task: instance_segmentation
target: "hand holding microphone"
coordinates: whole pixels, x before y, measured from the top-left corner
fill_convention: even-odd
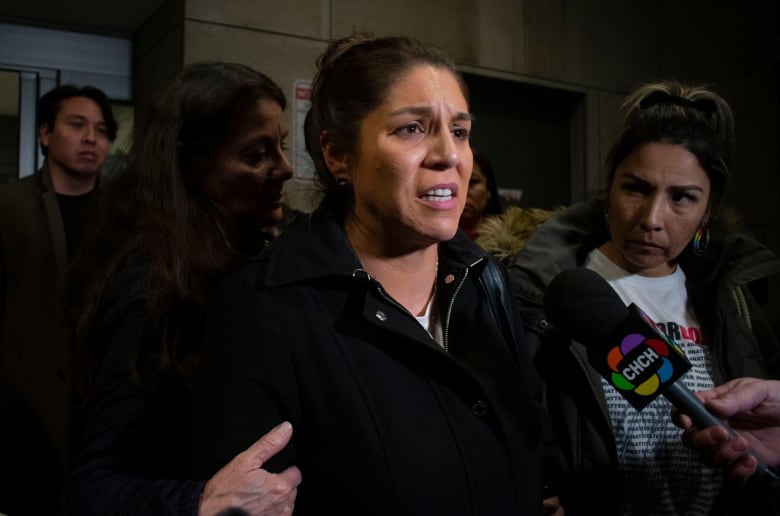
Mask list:
[[[729,425],[709,412],[701,401],[678,379],[690,368],[690,364],[677,346],[668,340],[636,305],[627,308],[617,294],[601,276],[589,269],[577,268],[559,273],[549,284],[545,294],[545,309],[549,321],[572,338],[586,346],[589,363],[639,411],[661,394],[691,419],[694,425],[701,429],[715,426],[723,428],[731,436],[737,435]],[[756,473],[774,475],[757,456]]]
[[[732,437],[720,427],[701,428],[695,427],[689,417],[676,408],[672,410],[673,422],[685,430],[682,441],[689,447],[697,450],[706,457],[709,462],[726,467],[730,475],[735,478],[748,478],[753,475],[756,469],[756,461],[754,456],[746,453],[749,446],[768,463],[775,466],[780,466],[780,381],[751,378],[737,378],[715,388],[697,393],[697,397],[703,401],[715,414],[729,420],[730,424],[739,431],[738,437]]]

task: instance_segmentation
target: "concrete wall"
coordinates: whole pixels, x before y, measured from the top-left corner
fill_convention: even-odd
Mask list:
[[[134,38],[134,67],[133,82],[136,113],[136,124],[144,115],[144,110],[155,92],[180,71],[183,67],[184,37],[184,0],[166,0],[162,5],[137,31]]]
[[[315,70],[315,61],[328,39],[364,29],[378,35],[404,33],[443,46],[467,72],[583,93],[583,186],[590,192],[602,186],[602,161],[620,126],[618,107],[625,93],[642,81],[669,78],[712,84],[733,105],[737,126],[737,164],[728,200],[761,240],[780,253],[780,171],[778,107],[780,62],[780,8],[776,0],[650,0],[643,2],[617,0],[398,0],[391,2],[356,0],[226,0],[216,3],[209,0],[169,0],[139,32],[136,39],[136,99],[142,100],[150,94],[151,86],[176,72],[183,64],[210,58],[243,62],[266,72],[291,95],[294,80],[311,78]],[[780,284],[770,287],[770,308],[780,318]],[[290,194],[293,204],[306,202],[299,192],[301,184],[291,185]]]

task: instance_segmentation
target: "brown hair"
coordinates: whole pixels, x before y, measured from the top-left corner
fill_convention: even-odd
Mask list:
[[[98,227],[81,252],[71,271],[70,301],[85,394],[90,387],[92,374],[102,355],[104,343],[94,342],[92,333],[99,322],[101,306],[107,287],[120,269],[135,260],[148,269],[148,284],[144,286],[145,305],[141,315],[153,338],[144,340],[137,354],[136,372],[141,379],[152,379],[168,372],[186,380],[196,362],[199,345],[197,325],[206,294],[214,280],[237,260],[238,226],[221,207],[203,195],[198,184],[200,161],[213,153],[248,106],[260,100],[269,100],[285,108],[286,100],[278,86],[263,74],[243,65],[233,63],[214,62],[190,64],[157,96],[142,124],[136,127],[134,142],[124,166],[100,186],[101,215]]]

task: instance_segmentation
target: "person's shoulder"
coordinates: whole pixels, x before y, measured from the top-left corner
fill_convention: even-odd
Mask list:
[[[42,194],[33,176],[28,176],[22,179],[0,185],[0,225],[7,227],[23,227],[29,223],[30,217],[37,213],[42,217],[43,211],[43,201]]]
[[[708,268],[712,269],[721,268],[726,272],[738,270],[747,270],[757,267],[764,269],[764,274],[775,274],[780,272],[780,259],[777,254],[761,241],[747,227],[713,220],[710,225],[711,238],[707,248],[702,256],[684,256],[683,264],[686,271],[693,268]],[[693,254],[686,250],[687,255]]]
[[[34,175],[30,175],[20,179],[11,181],[6,183],[0,184],[0,196],[6,196],[10,198],[17,198],[21,195],[40,194],[40,189]]]
[[[241,260],[221,277],[217,284],[217,293],[234,290],[255,290],[258,286],[258,279],[261,271],[267,261],[268,248]]]

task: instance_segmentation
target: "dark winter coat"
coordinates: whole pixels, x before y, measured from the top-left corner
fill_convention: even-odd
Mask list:
[[[145,263],[134,260],[119,269],[103,296],[90,343],[101,358],[89,400],[83,441],[80,445],[73,470],[68,480],[68,510],[73,515],[129,515],[152,514],[159,516],[196,516],[205,479],[187,479],[186,438],[190,389],[180,378],[168,375],[153,382],[139,381],[137,370],[139,358],[145,356],[143,349],[155,350],[159,348],[160,334],[147,315],[147,293],[149,288],[149,270]],[[201,324],[201,319],[193,319],[189,323],[194,326]]]
[[[64,308],[64,279],[68,261],[67,242],[64,225],[48,168],[44,167],[35,174],[0,188],[0,513],[19,514],[58,514],[61,510],[62,488],[69,457],[71,437],[71,349]]]
[[[415,515],[497,515],[540,514],[542,497],[540,421],[534,398],[537,384],[520,326],[515,321],[514,308],[501,272],[486,254],[461,233],[440,247],[437,291],[447,350],[442,349],[419,323],[362,270],[340,223],[325,213],[300,218],[260,256],[223,282],[214,297],[206,336],[190,456],[199,475],[210,475],[283,419],[293,423],[292,443],[265,466],[277,472],[295,463],[304,478],[298,492],[295,514]]]

